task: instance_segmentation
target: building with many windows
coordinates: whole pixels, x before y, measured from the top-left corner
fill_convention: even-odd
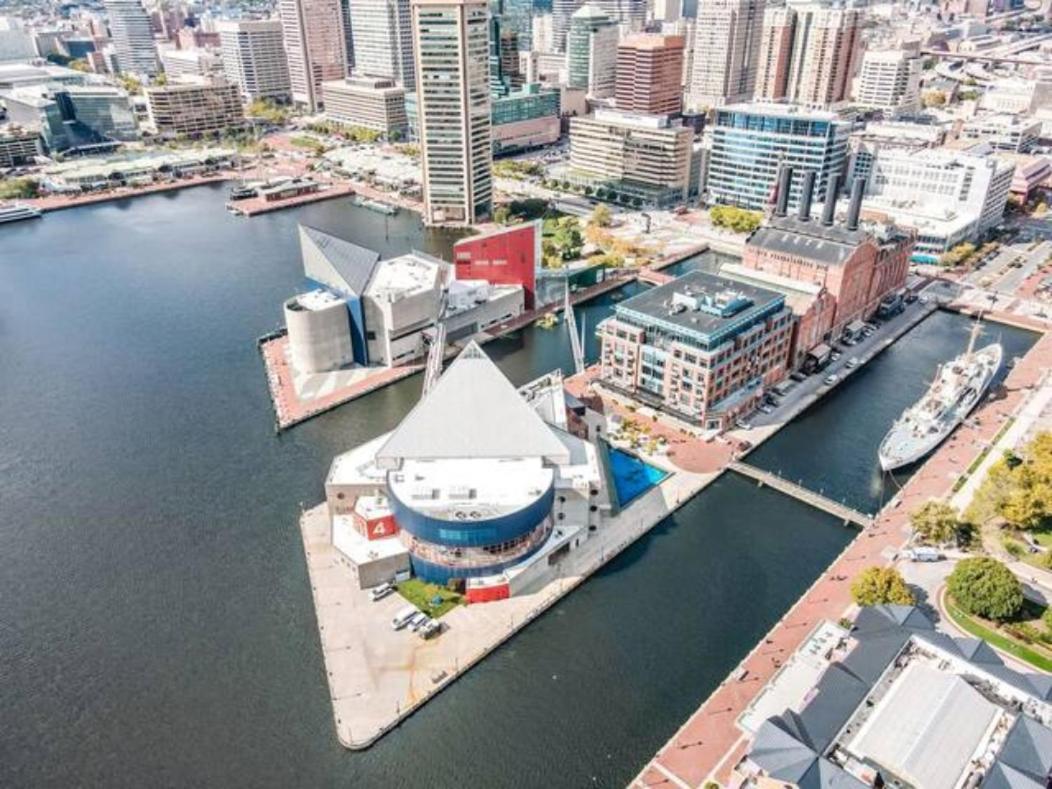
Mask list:
[[[488,216],[492,209],[492,152],[488,57],[488,6],[480,0],[413,0],[412,9],[418,87],[417,105],[423,179],[425,223],[473,224]]]
[[[804,170],[815,172],[817,194],[824,194],[831,176],[843,174],[846,163],[850,123],[829,112],[813,111],[791,105],[753,103],[726,107],[717,111],[706,181],[709,202],[727,204],[758,210],[771,203],[779,169],[783,165],[793,168],[794,175],[790,188],[790,207],[796,208]]]
[[[636,33],[621,39],[617,49],[616,82],[615,98],[617,108],[624,112],[659,115],[675,115],[682,111],[682,80],[684,49],[684,40],[683,36]]]
[[[159,136],[181,136],[198,137],[204,135],[220,134],[226,131],[243,127],[245,119],[237,85],[222,79],[185,78],[179,82],[171,82],[162,86],[150,86],[145,89],[150,124]]]
[[[109,26],[116,60],[119,70],[123,73],[153,78],[160,70],[150,17],[140,0],[106,0],[104,4],[109,20]]]
[[[353,76],[346,79],[322,83],[322,91],[325,107],[325,118],[340,125],[369,129],[378,132],[388,139],[400,139],[406,136],[408,123],[406,112],[405,89],[395,83],[392,79],[361,76]]]
[[[292,100],[313,112],[322,108],[321,82],[344,78],[347,73],[347,57],[342,8],[339,0],[279,0],[278,7],[289,71]]]
[[[546,87],[538,83],[523,85],[521,90],[513,91],[504,96],[492,99],[491,107],[492,131],[493,155],[506,154],[551,144],[557,142],[561,134],[560,115],[560,92],[556,89]]]
[[[700,0],[698,4],[691,74],[688,87],[688,107],[696,110],[722,106],[752,99],[755,87],[764,14],[765,0]]]
[[[413,90],[416,84],[410,6],[409,0],[352,0],[350,7],[354,40],[355,62],[354,70],[356,74],[373,77],[384,77],[394,80],[407,90]]]
[[[291,100],[291,87],[288,64],[284,48],[281,22],[277,20],[249,20],[227,21],[217,22],[216,26],[220,38],[223,68],[226,78],[237,85],[243,97],[248,101],[265,100],[284,102]]]
[[[26,128],[37,131],[49,152],[56,153],[74,150],[85,152],[115,147],[117,142],[138,139],[138,128],[127,91],[107,85],[31,85],[0,93],[0,97],[6,106],[8,119]]]
[[[922,69],[922,60],[917,54],[904,50],[867,50],[863,55],[854,98],[857,104],[869,108],[903,112],[914,112],[920,108],[920,80]]]
[[[36,130],[24,128],[14,124],[0,125],[0,168],[8,168],[19,167],[33,162],[36,157],[43,154],[43,149],[40,135]]]
[[[570,87],[585,90],[588,95],[594,98],[609,98],[615,93],[618,44],[618,26],[595,3],[586,3],[572,15],[567,40],[567,83]]]
[[[666,116],[647,116],[600,109],[592,115],[572,118],[570,122],[570,168],[561,176],[574,183],[593,189],[598,198],[651,206],[669,207],[685,202],[689,190],[693,132],[689,127],[673,124]]]
[[[597,327],[602,342],[600,382],[616,391],[626,392],[640,401],[682,417],[711,431],[730,427],[734,419],[755,409],[766,390],[787,375],[793,318],[782,293],[695,270],[616,304],[613,315]]]
[[[1033,118],[1007,114],[978,116],[967,121],[963,124],[960,135],[962,139],[989,143],[995,150],[1013,153],[1027,153],[1037,145],[1041,135],[1041,121]]]
[[[160,51],[160,60],[167,78],[177,78],[185,76],[209,76],[222,73],[223,69],[221,55],[214,50],[202,48],[180,49],[166,47]]]

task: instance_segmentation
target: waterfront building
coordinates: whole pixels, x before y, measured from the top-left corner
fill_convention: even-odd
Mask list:
[[[426,355],[428,337],[438,323],[444,324],[448,341],[469,337],[519,315],[524,307],[524,287],[520,284],[456,278],[453,265],[418,251],[384,260],[375,252],[310,227],[300,226],[300,240],[305,272],[313,293],[324,292],[326,296],[297,296],[285,305],[290,346],[309,368],[294,367],[299,372],[324,372],[349,364],[392,367],[412,362]],[[332,298],[342,304],[344,319],[341,325],[333,319]]]
[[[355,46],[355,72],[364,76],[385,77],[394,80],[407,90],[415,90],[416,82],[410,4],[409,0],[352,0],[350,10]]]
[[[596,445],[570,432],[561,375],[551,374],[517,391],[475,342],[470,342],[394,431],[334,458],[325,486],[334,546],[349,560],[362,589],[412,573],[427,582],[461,587],[469,603],[479,603],[506,598],[528,589],[568,552],[580,546],[610,506]]]
[[[221,79],[188,78],[178,82],[174,81],[162,86],[149,86],[145,90],[150,125],[159,136],[181,136],[198,137],[204,135],[217,135],[233,129],[242,128],[246,123],[237,85]]]
[[[265,100],[284,102],[291,100],[291,87],[288,64],[284,47],[281,22],[277,20],[218,21],[217,29],[220,39],[224,74],[229,81],[237,85],[243,98],[248,101]]]
[[[601,322],[597,330],[602,343],[600,382],[605,386],[713,431],[727,429],[737,417],[753,412],[766,390],[787,375],[793,317],[782,293],[695,270],[616,304],[613,316]]]
[[[185,76],[209,76],[223,72],[223,66],[220,54],[212,50],[200,48],[184,49],[176,49],[168,47],[160,51],[160,60],[167,78],[179,78]]]
[[[320,86],[322,82],[344,78],[347,73],[346,44],[343,26],[343,12],[339,0],[279,0],[278,8],[290,78],[291,93],[293,101],[304,106],[312,113],[322,108]]]
[[[790,4],[782,13],[773,13],[764,19],[768,28],[764,34],[760,62],[764,64],[763,78],[758,85],[757,98],[767,100],[783,100],[811,107],[826,108],[847,98],[858,50],[862,13],[858,9],[822,2]]]
[[[617,49],[616,86],[615,96],[617,109],[624,112],[657,115],[676,115],[682,111],[682,82],[684,40],[682,36],[638,33],[628,36],[621,41]]]
[[[238,155],[235,149],[209,147],[173,151],[169,150],[120,154],[103,157],[88,156],[71,158],[61,162],[45,166],[42,172],[41,182],[47,190],[55,192],[74,192],[112,189],[115,185],[148,183],[155,180],[209,173],[234,166]]]
[[[424,199],[424,219],[428,224],[445,223],[473,224],[488,216],[492,209],[492,147],[488,68],[488,7],[478,0],[413,0],[412,8],[418,88],[417,93]]]
[[[587,3],[574,13],[571,19],[567,41],[567,86],[585,90],[588,95],[594,98],[608,98],[614,96],[617,74],[618,26],[594,3]]]
[[[700,110],[749,100],[754,92],[762,29],[765,0],[701,0],[698,4],[693,50],[693,65],[688,90],[688,104],[691,109]]]
[[[583,0],[552,0],[551,25],[551,50],[540,50],[558,53],[565,53],[572,15],[583,5]]]
[[[996,150],[1013,153],[1028,153],[1037,145],[1041,135],[1041,121],[1037,119],[1008,114],[1000,115],[982,115],[965,121],[960,133],[961,139],[987,143]]]
[[[10,168],[19,167],[33,163],[36,157],[43,155],[43,148],[40,135],[36,130],[22,127],[15,124],[0,125],[0,168]]]
[[[494,155],[503,155],[552,144],[558,141],[561,135],[560,112],[560,95],[558,90],[542,86],[538,83],[531,83],[502,97],[493,99],[491,103],[492,135],[492,150]]]
[[[791,105],[753,103],[726,107],[717,111],[706,187],[710,202],[734,205],[755,210],[763,209],[771,200],[779,169],[783,165],[793,168],[794,176],[791,184],[790,207],[796,208],[805,168],[815,172],[816,194],[824,194],[830,177],[844,173],[851,123],[830,112],[814,111]]]
[[[343,80],[325,82],[321,85],[326,118],[339,125],[369,129],[379,132],[387,139],[402,139],[406,136],[408,122],[406,113],[405,90],[391,79],[360,76],[353,76]]]
[[[674,124],[667,117],[631,114],[608,110],[598,110],[593,115],[570,118],[570,164],[564,177],[572,182],[595,190],[597,198],[632,202],[639,205],[673,206],[686,201],[690,178],[692,129]]]
[[[60,85],[79,84],[85,84],[90,77],[83,72],[50,64],[0,63],[0,90],[10,90],[16,88],[55,83]]]
[[[922,59],[915,53],[904,50],[868,50],[862,56],[861,69],[854,98],[856,103],[864,107],[905,113],[918,111],[920,107],[920,80],[922,69]]]
[[[482,280],[501,285],[517,285],[523,287],[525,308],[532,309],[536,307],[536,271],[541,260],[542,220],[536,220],[478,235],[469,236],[455,242],[453,251],[457,280]]]
[[[104,6],[108,14],[110,31],[117,64],[121,72],[151,78],[160,71],[150,18],[140,0],[105,0]]]
[[[123,142],[139,139],[138,126],[129,94],[125,90],[107,85],[70,85],[56,91],[52,94],[59,103],[67,120],[88,131],[88,135]]]
[[[137,126],[128,95],[124,90],[104,85],[60,85],[35,84],[0,92],[0,97],[6,106],[8,120],[39,133],[48,151],[54,153],[76,150],[82,152],[114,147],[118,141],[128,141],[138,138]]]
[[[917,234],[915,260],[931,262],[960,242],[976,240],[1002,220],[1015,169],[1013,164],[991,154],[988,148],[980,146],[967,151],[937,149],[914,152],[892,149],[881,150],[873,163],[873,171],[868,184],[865,208],[867,214],[876,217],[893,217],[897,224],[914,229]]]
[[[882,300],[905,287],[913,244],[913,236],[887,224],[861,226],[860,219],[864,188],[860,181],[853,191],[844,223],[837,223],[835,215],[839,181],[835,175],[829,182],[820,219],[810,215],[815,181],[813,172],[804,173],[798,209],[793,216],[788,212],[790,172],[784,169],[779,175],[778,198],[773,216],[749,236],[743,252],[740,274],[781,291],[783,283],[791,290],[799,290],[798,285],[811,289],[811,297],[796,298],[791,305],[797,317],[790,360],[793,368],[801,366],[808,352],[857,328],[877,311]]]
[[[798,651],[787,660],[739,720],[750,741],[744,756],[731,768],[732,785],[864,789],[882,782],[930,788],[968,786],[998,789],[1005,787],[1040,789],[1052,773],[1052,730],[1044,723],[1052,719],[1052,692],[1046,675],[1025,674],[1010,668],[984,640],[941,633],[918,607],[885,605],[861,608],[850,631],[832,622],[819,623]]]

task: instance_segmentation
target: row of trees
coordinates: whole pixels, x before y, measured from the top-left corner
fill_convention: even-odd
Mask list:
[[[36,197],[39,193],[39,185],[37,181],[29,178],[14,178],[12,179],[0,180],[0,199],[4,200],[25,199]]]
[[[750,233],[759,226],[763,218],[761,212],[748,210],[732,206],[717,205],[712,207],[709,212],[710,219],[715,226],[728,229],[738,233]]]

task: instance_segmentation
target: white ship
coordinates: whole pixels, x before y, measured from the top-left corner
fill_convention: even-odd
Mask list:
[[[6,206],[0,206],[0,223],[6,223],[41,217],[42,213],[39,209],[21,204],[14,204]]]
[[[1001,366],[1003,351],[1001,343],[993,343],[975,351],[974,346],[980,325],[977,320],[965,353],[938,368],[934,381],[923,397],[904,412],[891,428],[880,445],[878,454],[881,466],[886,472],[915,462],[935,449],[972,411],[986,392]]]

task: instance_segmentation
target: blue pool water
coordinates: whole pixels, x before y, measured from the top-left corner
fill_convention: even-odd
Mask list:
[[[621,450],[611,448],[608,453],[611,471],[613,476],[619,505],[624,508],[633,500],[660,482],[668,475],[665,471],[645,463],[637,457]]]

